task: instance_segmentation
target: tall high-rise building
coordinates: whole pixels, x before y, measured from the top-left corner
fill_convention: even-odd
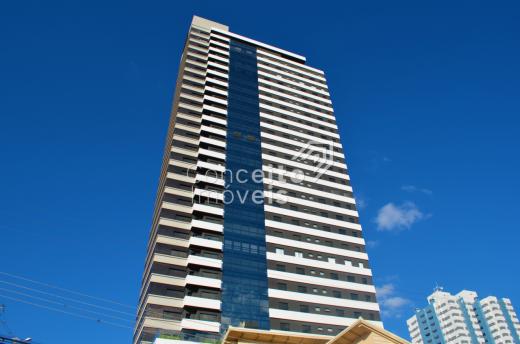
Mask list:
[[[464,290],[455,295],[438,289],[428,297],[428,306],[423,309],[416,310],[416,314],[407,321],[408,327],[413,344],[520,344],[520,324],[517,316],[509,299],[492,296],[479,300],[476,292]]]
[[[367,254],[325,76],[321,70],[308,66],[304,57],[230,32],[227,26],[194,16],[188,33],[180,65],[146,258],[133,343],[149,343],[158,337],[197,341],[206,341],[219,338],[229,325],[269,330],[280,330],[333,336],[360,317],[381,326],[379,310]]]

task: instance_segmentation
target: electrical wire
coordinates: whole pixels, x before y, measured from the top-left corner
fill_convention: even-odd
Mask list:
[[[23,303],[37,307],[58,312],[77,317],[95,321],[99,323],[105,324],[122,328],[131,329],[133,330],[133,328],[129,326],[124,325],[103,320],[93,317],[74,313],[70,312],[60,309],[43,305],[28,301],[6,295],[0,294],[0,298],[1,297],[14,301]]]
[[[80,296],[86,297],[100,301],[114,304],[131,309],[135,309],[135,307],[131,306],[115,301],[99,297],[94,296],[68,289],[60,287],[50,284],[38,281],[21,276],[6,272],[0,271],[0,274],[3,275],[27,281],[33,283],[45,286],[46,287],[66,292]]]
[[[49,299],[32,295],[29,294],[0,287],[0,291],[1,290],[5,292],[12,293],[41,301],[61,306],[68,308],[90,313],[119,320],[126,322],[132,323],[135,321],[127,319],[107,314],[74,306],[53,300],[49,300]]]
[[[0,280],[0,284],[1,283],[17,287],[23,289],[32,291],[50,296],[81,304],[96,308],[101,309],[112,312],[114,312],[134,317],[136,315],[135,314],[106,307],[90,303],[63,296],[48,292],[39,290],[34,288],[27,287],[19,284]]]

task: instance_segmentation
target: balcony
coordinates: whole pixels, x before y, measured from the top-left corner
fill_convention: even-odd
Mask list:
[[[192,226],[190,222],[180,221],[161,217],[159,220],[159,225],[162,225],[177,228],[188,230],[190,230]]]
[[[201,256],[194,255],[190,255],[187,259],[187,264],[206,266],[215,268],[222,269],[222,260],[219,259],[209,258]]]
[[[220,322],[202,320],[198,319],[189,319],[185,318],[181,320],[181,325],[183,329],[188,329],[201,331],[206,332],[214,332],[218,333],[220,330]]]
[[[196,275],[187,275],[185,281],[186,284],[208,287],[212,288],[221,289],[222,283],[222,281],[218,279],[205,277]]]
[[[201,219],[193,219],[191,223],[191,227],[194,227],[216,232],[223,233],[223,224],[219,223],[216,223],[209,221]]]

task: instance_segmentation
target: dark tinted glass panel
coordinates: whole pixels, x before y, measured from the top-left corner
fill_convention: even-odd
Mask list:
[[[230,41],[227,131],[228,131],[226,153],[226,169],[230,172],[226,179],[226,203],[224,207],[224,241],[222,307],[222,332],[229,326],[239,326],[244,323],[246,327],[269,329],[267,272],[265,238],[265,227],[263,196],[261,203],[253,201],[251,194],[258,190],[263,193],[263,182],[259,183],[250,178],[245,182],[238,182],[233,176],[241,169],[247,171],[249,178],[254,171],[262,169],[260,138],[260,122],[256,49],[240,42]],[[237,194],[248,195],[238,199]],[[232,201],[229,197],[234,197]]]

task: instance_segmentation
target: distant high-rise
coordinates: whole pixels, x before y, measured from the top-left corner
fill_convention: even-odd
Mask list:
[[[415,315],[407,321],[408,327],[413,344],[520,344],[520,324],[517,316],[509,299],[505,298],[500,299],[492,296],[479,300],[476,292],[464,290],[455,295],[437,289],[428,299],[429,305],[423,309],[417,310]]]
[[[180,65],[142,282],[133,343],[149,343],[158,337],[198,341],[217,339],[230,325],[261,329],[335,335],[361,317],[381,327],[379,310],[367,254],[325,76],[322,71],[306,65],[304,57],[230,32],[227,26],[194,16],[189,30]]]

